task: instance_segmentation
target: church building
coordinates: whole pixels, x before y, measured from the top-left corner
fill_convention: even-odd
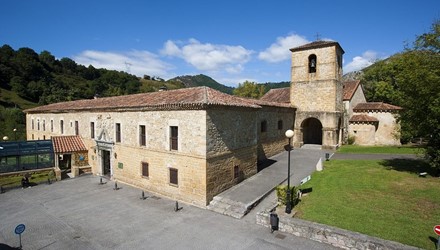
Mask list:
[[[292,49],[291,87],[271,90],[259,100],[249,99],[228,95],[207,87],[199,87],[157,92],[56,103],[25,110],[27,140],[52,139],[57,156],[55,166],[60,171],[70,171],[74,177],[83,172],[89,172],[138,187],[171,198],[204,207],[218,194],[257,173],[259,162],[283,151],[286,143],[285,130],[294,129],[294,147],[300,147],[305,144],[318,144],[325,148],[335,149],[353,136],[355,143],[368,145],[385,144],[398,144],[398,127],[393,114],[401,108],[387,104],[366,102],[359,82],[342,83],[342,56],[344,52],[337,42],[317,41]]]

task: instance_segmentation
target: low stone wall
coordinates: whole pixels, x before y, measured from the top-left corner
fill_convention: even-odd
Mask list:
[[[334,227],[313,222],[311,222],[291,217],[282,213],[278,214],[279,220],[279,230],[287,233],[325,243],[345,249],[378,249],[407,250],[420,249],[418,248],[395,242],[382,239]],[[270,211],[264,211],[257,214],[256,217],[257,224],[270,228]]]

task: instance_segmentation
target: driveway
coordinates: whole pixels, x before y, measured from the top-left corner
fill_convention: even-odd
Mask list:
[[[88,175],[79,178],[57,182],[51,185],[43,184],[27,189],[14,189],[0,195],[0,242],[15,247],[19,246],[19,238],[14,233],[14,228],[21,223],[27,225],[22,237],[23,249],[336,249],[331,246],[288,234],[277,232],[271,234],[269,229],[259,226],[249,220],[239,220],[210,211],[185,204],[178,204],[182,209],[175,213],[175,201],[145,193],[149,197],[145,200],[140,200],[141,190],[119,183],[120,190],[113,190],[114,183],[110,182],[100,186],[98,177]]]

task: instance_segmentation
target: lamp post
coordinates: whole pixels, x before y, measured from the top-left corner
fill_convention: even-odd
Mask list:
[[[14,140],[17,141],[16,132],[17,134],[17,129],[15,128],[13,129],[14,135]]]
[[[287,182],[286,203],[286,207],[285,212],[288,214],[290,214],[292,209],[291,198],[290,179],[290,151],[292,150],[291,141],[294,135],[294,132],[290,129],[285,132],[285,135],[288,139],[288,145],[286,145],[286,149],[288,152],[288,171]]]
[[[4,136],[2,139],[4,140],[2,141],[8,141],[9,139],[9,137],[8,136]]]

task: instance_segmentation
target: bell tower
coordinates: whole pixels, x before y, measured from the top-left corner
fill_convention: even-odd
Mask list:
[[[343,121],[343,86],[341,81],[342,75],[342,56],[344,52],[339,43],[332,41],[316,41],[311,43],[291,49],[292,55],[290,100],[292,105],[297,108],[295,123],[295,146],[299,147],[305,144],[320,144],[324,148],[334,149],[340,144],[341,140]]]

